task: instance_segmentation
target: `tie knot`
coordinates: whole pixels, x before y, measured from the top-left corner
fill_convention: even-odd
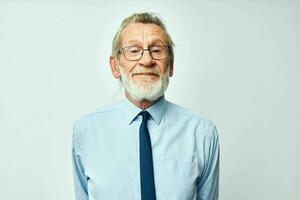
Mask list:
[[[150,116],[149,112],[147,111],[143,111],[139,114],[141,114],[143,119],[142,121],[148,121],[148,120]]]

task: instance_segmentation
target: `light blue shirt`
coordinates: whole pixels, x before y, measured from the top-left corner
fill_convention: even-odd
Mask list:
[[[106,108],[90,114],[83,117],[74,124],[72,153],[73,161],[75,192],[76,200],[141,200],[139,158],[139,127],[143,118],[139,114],[142,110],[128,100],[124,99]],[[146,110],[150,113],[151,117],[148,121],[148,127],[152,145],[154,175],[157,200],[217,200],[219,187],[219,145],[217,131],[214,125],[209,119],[170,102],[163,97],[160,100]]]

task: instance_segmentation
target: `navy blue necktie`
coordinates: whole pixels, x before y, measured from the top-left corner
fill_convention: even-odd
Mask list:
[[[147,111],[143,111],[140,113],[143,117],[139,132],[140,152],[140,172],[141,194],[141,199],[144,200],[156,200],[155,185],[154,180],[153,165],[152,152],[151,141],[149,133],[147,126],[147,122],[150,116],[150,115]]]

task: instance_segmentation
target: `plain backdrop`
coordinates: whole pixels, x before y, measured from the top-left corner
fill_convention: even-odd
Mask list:
[[[212,119],[218,127],[221,149],[220,200],[300,200],[300,77],[300,1],[268,1],[264,0],[232,1],[198,1],[194,0],[178,1],[141,1],[128,0],[124,1],[70,0],[21,1],[13,0],[0,0],[0,171],[0,200],[65,200],[74,199],[71,158],[71,140],[73,123],[81,116],[119,100],[123,95],[119,83],[112,77],[108,63],[112,38],[123,18],[135,12],[149,11],[160,14],[175,43],[175,70],[165,97],[171,101],[203,114]]]

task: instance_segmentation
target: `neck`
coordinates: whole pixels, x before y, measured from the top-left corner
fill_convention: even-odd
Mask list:
[[[141,101],[133,99],[126,91],[125,94],[125,95],[129,101],[136,105],[138,107],[142,109],[143,110],[147,109],[148,108],[159,100],[162,97],[160,97],[157,99],[153,101],[149,101],[145,99],[141,100]]]

